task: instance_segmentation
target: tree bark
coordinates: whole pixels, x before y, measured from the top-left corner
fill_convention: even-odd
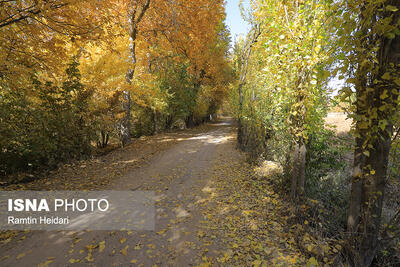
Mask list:
[[[101,130],[100,133],[100,138],[97,142],[97,146],[100,148],[104,148],[108,145],[109,137],[109,133],[107,131],[103,130]]]
[[[158,134],[159,132],[158,116],[158,111],[155,109],[153,109],[153,134]]]
[[[131,142],[130,130],[131,128],[131,101],[130,92],[128,91],[124,91],[123,94],[123,101],[122,106],[125,113],[125,115],[121,122],[120,129],[121,138],[121,142],[123,147]]]
[[[352,186],[348,219],[348,230],[351,234],[350,239],[353,246],[353,266],[370,266],[375,256],[378,246],[378,237],[380,229],[387,171],[393,131],[393,118],[397,108],[397,100],[400,90],[399,85],[394,82],[394,78],[399,78],[400,48],[400,36],[396,34],[394,38],[381,37],[379,41],[378,62],[378,73],[374,78],[382,82],[368,85],[374,91],[370,93],[364,88],[358,88],[357,96],[367,100],[361,105],[357,107],[356,116],[367,116],[373,124],[366,130],[356,123],[356,130],[359,135],[356,141],[356,148],[354,154],[354,162]],[[400,1],[388,1],[384,4],[390,4],[398,8],[396,12],[385,12],[379,15],[385,17],[392,16],[392,25],[396,25],[400,17]],[[378,111],[377,118],[371,117],[367,111],[375,107]],[[383,78],[384,73],[390,73],[392,79]],[[386,122],[385,126],[381,127],[380,122]],[[384,92],[389,96],[381,98]],[[390,109],[382,108],[390,105]]]
[[[362,194],[362,180],[361,178],[363,166],[362,165],[363,161],[362,156],[362,142],[361,138],[356,138],[356,147],[354,153],[354,161],[353,166],[352,181],[350,197],[350,204],[347,221],[347,226],[348,232],[353,233],[357,232],[357,228],[359,223],[360,217],[360,210]]]
[[[298,180],[298,187],[297,185],[298,191],[297,189],[299,197],[300,196],[304,195],[305,179],[305,171],[306,159],[306,155],[307,149],[306,151],[306,146],[304,143],[300,146],[299,157],[299,161]]]
[[[191,114],[186,118],[185,122],[186,126],[186,128],[191,128],[195,126],[194,117],[194,116],[195,115]]]
[[[305,176],[306,153],[306,146],[303,141],[298,143],[296,143],[294,151],[293,164],[292,175],[290,195],[292,199],[296,199],[298,196],[302,196],[304,194]]]
[[[298,178],[297,180],[298,174],[299,165],[298,167],[299,157],[299,153],[300,151],[299,146],[297,143],[295,144],[293,160],[292,175],[291,187],[291,191],[290,195],[292,199],[295,199],[297,194],[297,184]]]
[[[134,76],[136,63],[136,42],[138,31],[138,27],[145,13],[150,5],[150,0],[146,0],[146,1],[140,10],[138,0],[134,1],[134,6],[129,18],[130,22],[130,31],[129,35],[131,40],[131,47],[130,47],[132,59],[132,68],[129,69],[126,74],[126,79],[129,84],[131,84]],[[123,93],[124,99],[122,105],[125,115],[121,122],[120,126],[121,142],[123,147],[131,142],[130,129],[131,131],[131,97],[129,91],[124,91]]]

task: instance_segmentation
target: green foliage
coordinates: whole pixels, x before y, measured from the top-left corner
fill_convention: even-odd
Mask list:
[[[335,4],[334,9],[337,15],[337,19],[332,25],[337,32],[336,41],[337,49],[341,52],[340,56],[334,55],[331,60],[336,62],[337,67],[335,71],[346,75],[346,82],[348,86],[342,88],[340,92],[341,100],[346,102],[349,106],[349,115],[355,122],[354,135],[363,139],[363,149],[366,155],[370,154],[372,148],[379,138],[383,137],[387,134],[391,135],[392,124],[398,120],[397,110],[399,89],[399,72],[398,67],[388,62],[393,59],[390,55],[386,55],[389,45],[396,36],[400,35],[398,20],[393,16],[397,8],[391,5],[391,1],[363,1],[351,0],[348,5]]]
[[[335,236],[339,231],[343,231],[346,226],[346,216],[348,205],[348,198],[349,194],[348,181],[349,168],[348,167],[349,157],[351,157],[349,140],[342,137],[338,137],[332,130],[326,129],[322,129],[310,136],[307,148],[306,173],[306,181],[305,192],[307,197],[319,201],[324,208],[319,214],[319,219],[324,225],[324,232],[331,236]]]
[[[34,76],[32,80],[32,88],[17,91],[7,90],[2,91],[0,98],[1,123],[0,160],[0,169],[3,174],[26,169],[36,169],[43,166],[54,166],[59,162],[90,153],[91,147],[90,143],[93,136],[92,128],[88,122],[88,100],[92,93],[81,84],[77,62],[73,61],[66,70],[67,77],[60,87],[50,82],[41,82]]]
[[[346,165],[345,153],[349,152],[350,148],[348,145],[346,149],[345,141],[341,138],[335,135],[334,131],[327,129],[322,129],[318,132],[313,134],[310,138],[307,147],[307,176],[310,178],[306,181],[313,186],[319,186],[319,183],[324,176],[330,171],[339,170],[343,169]]]
[[[140,137],[144,135],[151,135],[155,132],[154,125],[154,115],[153,110],[147,107],[143,107],[138,105],[134,105],[133,110],[133,116],[134,120],[133,121],[132,136],[136,138]]]
[[[160,89],[167,94],[167,108],[166,113],[170,115],[174,120],[179,119],[184,119],[190,115],[193,111],[193,107],[196,105],[197,88],[194,88],[193,83],[189,74],[187,70],[188,66],[186,65],[176,65],[171,63],[168,66],[160,76]]]
[[[337,4],[334,9],[337,15],[333,25],[335,29],[336,44],[341,55],[331,60],[336,60],[337,72],[343,73],[342,80],[346,76],[347,86],[341,90],[341,101],[347,101],[349,108],[349,114],[354,123],[353,133],[356,140],[355,158],[349,214],[349,228],[352,235],[349,239],[352,243],[352,248],[347,250],[355,265],[369,266],[374,258],[376,243],[387,254],[381,253],[378,265],[388,265],[386,258],[393,245],[391,235],[385,235],[381,233],[381,221],[387,222],[394,209],[396,213],[399,207],[387,205],[396,199],[393,195],[393,185],[387,177],[387,168],[390,179],[395,175],[394,169],[398,168],[396,157],[396,145],[392,143],[395,127],[399,120],[399,101],[400,85],[399,81],[400,73],[398,55],[400,51],[399,10],[399,1],[363,1],[351,0],[345,5]],[[398,262],[398,258],[392,256],[391,261]],[[395,149],[391,154],[390,150],[391,146]]]
[[[235,45],[232,56],[234,69],[237,76],[240,71],[247,72],[246,82],[243,87],[243,104],[235,114],[244,122],[245,139],[257,138],[261,140],[248,141],[243,145],[253,144],[246,150],[261,154],[267,147],[261,148],[257,143],[262,142],[263,136],[254,134],[256,128],[261,127],[268,129],[269,135],[276,135],[288,137],[288,141],[283,141],[284,145],[276,151],[286,150],[286,154],[290,152],[290,145],[294,143],[307,143],[307,139],[316,131],[323,127],[323,119],[327,113],[328,100],[327,79],[329,75],[329,62],[327,62],[329,51],[321,48],[327,45],[329,38],[326,27],[322,23],[329,9],[329,5],[324,1],[301,2],[297,3],[269,1],[254,1],[258,3],[252,11],[256,25],[260,25],[261,34],[253,45],[247,68],[243,70],[239,67],[244,64],[246,49],[242,48],[249,45],[251,34],[245,41],[239,40]],[[231,99],[238,102],[239,96],[232,95]]]
[[[193,77],[188,71],[189,64],[175,64],[172,62],[168,62],[167,67],[158,74],[158,82],[159,90],[163,96],[163,100],[165,104],[163,109],[159,109],[159,124],[165,128],[169,128],[175,121],[180,120],[186,121],[190,118],[192,118],[194,124],[198,124],[204,121],[211,114],[216,112],[221,103],[221,99],[215,99],[211,96],[215,93],[211,90],[215,89],[214,85],[202,84],[198,77]],[[153,115],[148,113],[150,117]]]

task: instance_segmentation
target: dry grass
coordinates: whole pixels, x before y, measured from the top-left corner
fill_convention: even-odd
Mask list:
[[[330,112],[326,118],[325,117],[325,122],[327,126],[332,126],[335,128],[335,132],[338,134],[346,134],[350,131],[352,122],[352,120],[348,118],[346,114],[341,112]]]

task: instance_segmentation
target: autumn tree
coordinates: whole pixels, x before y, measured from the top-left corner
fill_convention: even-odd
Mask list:
[[[243,129],[242,120],[243,104],[244,98],[243,91],[243,87],[246,81],[246,77],[248,69],[248,66],[250,58],[253,45],[257,42],[257,40],[261,33],[260,25],[254,24],[246,39],[246,42],[242,44],[242,49],[239,55],[240,59],[237,59],[239,73],[238,88],[239,101],[238,114],[238,131],[237,138],[239,146],[242,146],[243,150],[243,134],[244,136]]]
[[[135,72],[136,58],[136,41],[138,33],[138,28],[141,21],[146,12],[150,5],[150,0],[147,0],[142,3],[136,0],[132,2],[128,12],[129,24],[129,35],[131,43],[130,46],[131,53],[132,67],[127,71],[126,78],[128,83],[131,83]],[[131,99],[130,92],[126,89],[123,93],[124,102],[123,105],[126,114],[121,123],[121,140],[123,146],[130,142],[131,114]]]
[[[350,1],[339,9],[342,14],[342,22],[338,31],[339,38],[338,42],[343,52],[341,72],[348,74],[347,84],[352,85],[342,89],[342,99],[348,99],[354,88],[356,97],[351,116],[355,122],[354,132],[356,140],[356,146],[354,152],[354,162],[351,193],[347,227],[351,235],[350,239],[351,247],[349,251],[351,258],[351,263],[355,266],[370,266],[379,247],[378,238],[381,227],[382,207],[386,182],[386,176],[393,132],[393,125],[396,120],[398,107],[399,81],[400,35],[399,29],[400,5],[398,1]]]
[[[1,156],[12,159],[10,150],[16,158],[26,158],[18,168],[6,168],[9,162],[2,166],[3,173],[33,165],[38,168],[32,148],[36,151],[46,151],[54,163],[82,155],[92,149],[79,150],[74,140],[67,142],[68,133],[63,125],[69,125],[68,119],[79,118],[76,122],[77,128],[71,127],[73,137],[90,146],[95,143],[103,147],[119,138],[123,145],[128,144],[131,135],[137,136],[155,133],[169,127],[179,118],[198,124],[217,110],[226,92],[226,87],[230,78],[230,68],[226,60],[229,41],[229,34],[223,21],[225,17],[223,1],[155,1],[147,0],[77,1],[71,0],[55,1],[1,1],[0,18],[0,108],[1,116],[0,120],[2,135],[6,137],[1,142]],[[57,158],[54,154],[56,145],[47,138],[52,135],[65,142],[65,146],[58,145],[65,156]],[[26,130],[37,130],[37,138],[28,138]],[[56,103],[71,103],[68,109]],[[43,124],[40,120],[48,117],[49,125]],[[46,104],[50,98],[56,102],[53,106]],[[60,121],[52,121],[55,114],[60,117]],[[22,115],[27,120],[17,120]],[[48,160],[40,160],[45,165]],[[70,76],[71,69],[75,75]]]
[[[271,138],[273,131],[281,134],[285,132],[293,145],[293,160],[291,188],[291,195],[294,199],[298,196],[304,194],[306,147],[309,137],[321,127],[327,91],[325,90],[326,78],[330,75],[326,70],[329,49],[321,49],[328,43],[328,34],[324,22],[328,7],[326,1],[309,1],[278,2],[272,1],[252,1],[252,15],[256,26],[250,32],[244,46],[240,61],[243,68],[239,81],[239,110],[245,109],[245,111],[239,111],[239,131],[238,136],[239,143],[249,142],[254,143],[253,139],[259,139],[267,151],[265,140]],[[248,130],[244,129],[242,121],[246,118],[249,122]],[[263,122],[263,129],[257,129],[259,120]],[[248,85],[243,89],[246,74]],[[254,150],[260,145],[255,145],[248,150]],[[248,47],[253,47],[252,53]]]
[[[76,1],[0,1],[0,93],[1,163],[1,172],[5,174],[22,169],[34,169],[44,165],[53,166],[60,161],[90,153],[91,130],[87,123],[88,117],[87,108],[92,91],[82,85],[78,64],[76,57],[82,44],[88,40],[92,40],[98,38],[100,32],[98,28],[100,21],[91,11],[95,10],[94,0],[83,3]]]
[[[66,64],[60,64],[60,59],[67,63],[73,49],[79,49],[80,43],[88,39],[97,38],[99,33],[97,26],[100,23],[98,18],[93,13],[96,1],[61,1],[56,0],[52,1],[0,1],[0,35],[1,39],[0,50],[0,76],[2,80],[3,86],[12,87],[16,87],[19,83],[23,83],[33,69],[44,71],[55,74],[57,70],[60,74],[64,71]]]
[[[229,76],[226,71],[229,67],[227,63],[227,51],[229,44],[229,36],[223,23],[225,15],[223,1],[214,1],[211,3],[208,1],[175,1],[171,2],[163,2],[157,3],[157,9],[150,8],[148,12],[152,14],[149,18],[155,18],[150,20],[145,19],[142,25],[150,30],[143,30],[143,42],[141,42],[141,47],[146,48],[147,53],[143,54],[143,67],[147,70],[150,62],[154,74],[163,72],[163,68],[170,66],[174,66],[179,69],[184,66],[185,74],[192,85],[187,87],[186,94],[193,96],[192,100],[195,105],[191,105],[184,119],[189,126],[196,122],[195,114],[197,97],[202,90],[202,86],[210,86],[214,89],[218,89],[211,96],[215,96],[219,94],[222,98],[227,90],[224,87],[227,83]],[[217,97],[213,97],[214,100],[221,99]],[[214,103],[217,106],[221,103]],[[202,50],[202,54],[197,52]]]

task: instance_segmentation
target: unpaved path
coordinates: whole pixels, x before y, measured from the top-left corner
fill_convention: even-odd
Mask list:
[[[205,211],[207,201],[212,193],[209,186],[212,178],[212,164],[224,157],[227,152],[237,158],[243,157],[239,152],[235,151],[235,139],[234,128],[230,119],[211,124],[203,132],[187,134],[183,136],[174,136],[176,142],[162,152],[156,153],[150,157],[141,166],[127,170],[119,179],[101,188],[109,190],[155,190],[158,199],[157,204],[156,231],[139,231],[134,232],[122,231],[111,232],[101,231],[66,232],[42,231],[33,231],[20,234],[0,246],[0,266],[6,266],[148,266],[189,266],[198,264],[208,258],[218,256],[222,249],[220,243],[217,238],[212,242],[203,242],[202,224],[207,223],[207,217]],[[105,167],[101,172],[106,176],[115,175]],[[102,241],[105,246],[104,250],[100,253],[99,245]],[[126,164],[130,164],[130,159],[125,157],[123,160]],[[85,179],[77,175],[76,179]],[[99,185],[93,188],[99,189]]]

